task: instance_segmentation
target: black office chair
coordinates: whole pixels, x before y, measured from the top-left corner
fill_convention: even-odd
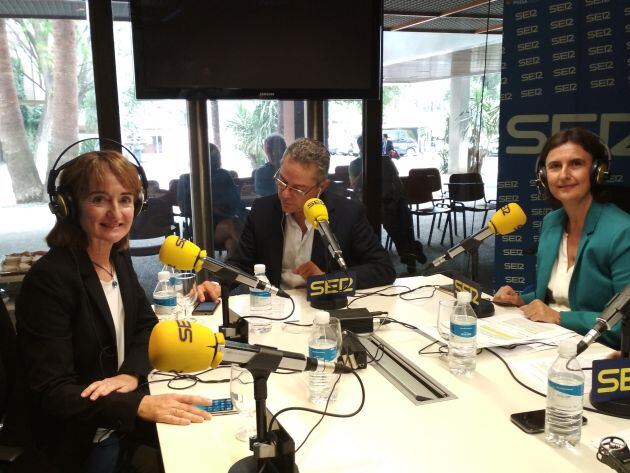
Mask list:
[[[473,232],[474,224],[474,217],[475,213],[483,213],[482,228],[486,223],[488,211],[496,209],[496,200],[486,200],[483,179],[479,173],[461,173],[451,175],[448,184],[450,205],[454,224],[455,234],[457,234],[457,221],[456,217],[457,213],[461,213],[463,218],[463,227],[464,239],[467,235],[466,224],[466,212],[473,212],[473,219],[471,225],[471,233]]]
[[[432,234],[434,229],[436,217],[446,215],[446,222],[443,229],[441,243],[443,246],[447,228],[449,229],[450,235],[451,246],[453,246],[453,239],[451,225],[451,208],[443,202],[442,198],[434,198],[433,190],[434,184],[430,181],[435,179],[436,172],[439,180],[439,173],[437,169],[433,168],[427,168],[425,169],[412,169],[407,177],[401,178],[404,186],[404,192],[409,204],[412,215],[416,217],[416,224],[418,236],[420,234],[419,221],[420,217],[427,216],[432,216],[431,226],[427,245],[431,246]]]
[[[166,198],[149,198],[147,204],[147,208],[136,217],[132,226],[130,233],[130,241],[129,248],[132,256],[146,256],[158,254],[162,243],[165,237],[174,234],[178,234],[178,228],[174,221],[174,217],[171,202]]]
[[[190,181],[190,174],[183,174],[178,178],[177,193],[177,201],[180,211],[180,215],[183,219],[183,223],[181,232],[181,236],[186,239],[192,239],[193,232],[191,200]]]
[[[0,473],[53,473],[57,471],[49,462],[44,454],[32,445],[32,439],[24,376],[19,366],[17,347],[16,334],[4,302],[0,298]]]

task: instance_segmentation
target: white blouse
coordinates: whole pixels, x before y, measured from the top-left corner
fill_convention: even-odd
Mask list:
[[[112,315],[116,338],[116,344],[118,360],[118,369],[124,360],[124,323],[125,317],[124,312],[124,308],[119,286],[115,272],[114,277],[110,282],[100,281],[103,288],[110,311]],[[93,443],[99,443],[110,437],[114,430],[104,428],[97,428],[93,439]]]
[[[569,287],[575,265],[568,267],[568,234],[564,232],[559,248],[558,255],[552,269],[551,276],[548,284],[548,288],[551,294],[551,299],[549,307],[559,312],[567,311],[571,310],[569,302]]]

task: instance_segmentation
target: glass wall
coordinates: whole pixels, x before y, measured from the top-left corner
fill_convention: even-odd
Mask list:
[[[78,139],[96,135],[97,127],[89,29],[86,20],[34,19],[16,18],[0,19],[0,109],[0,141],[2,153],[0,157],[0,240],[0,254],[31,252],[47,249],[44,238],[54,223],[54,217],[48,210],[45,186],[48,171],[62,149]],[[79,150],[70,150],[67,159],[77,155]]]

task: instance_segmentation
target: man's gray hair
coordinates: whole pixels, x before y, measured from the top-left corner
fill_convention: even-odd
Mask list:
[[[330,162],[330,154],[326,147],[320,142],[316,140],[308,138],[300,138],[291,144],[286,150],[283,157],[283,162],[289,156],[296,161],[304,165],[315,165],[317,169],[316,177],[318,184],[327,179]]]

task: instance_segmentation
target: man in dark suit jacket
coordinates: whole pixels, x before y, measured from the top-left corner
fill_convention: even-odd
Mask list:
[[[356,273],[357,288],[366,288],[390,284],[395,280],[395,271],[386,252],[381,245],[367,220],[362,204],[325,192],[330,183],[327,178],[330,156],[326,148],[319,142],[306,138],[298,140],[287,148],[276,178],[278,189],[277,194],[257,199],[249,215],[238,246],[227,262],[252,274],[254,264],[263,263],[266,267],[266,274],[272,284],[285,287],[297,287],[305,284],[305,280],[310,276],[323,274],[339,268],[329,260],[326,247],[320,236],[306,220],[303,211],[303,205],[308,199],[320,197],[326,205],[332,230],[338,240],[349,268]]]

